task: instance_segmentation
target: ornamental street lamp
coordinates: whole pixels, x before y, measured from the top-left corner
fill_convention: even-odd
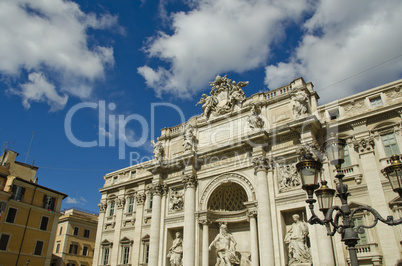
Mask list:
[[[341,206],[332,206],[333,198],[336,190],[328,188],[326,180],[321,180],[321,188],[319,185],[319,180],[321,172],[322,164],[314,159],[310,153],[303,154],[303,159],[295,165],[300,176],[302,184],[302,188],[306,191],[308,197],[306,201],[313,216],[307,221],[311,224],[320,224],[326,226],[328,235],[332,236],[337,232],[341,234],[341,239],[348,248],[350,257],[351,265],[354,266],[359,265],[355,246],[359,240],[358,233],[363,233],[365,228],[372,228],[380,221],[388,225],[395,225],[402,224],[402,218],[395,221],[391,215],[385,219],[374,209],[368,206],[360,206],[352,211],[348,204],[348,186],[343,183],[344,174],[340,171],[342,163],[344,162],[344,148],[346,144],[345,140],[333,136],[325,142],[326,152],[328,156],[330,163],[336,167],[337,172],[335,176],[339,181],[336,187],[337,196],[341,202]],[[389,180],[394,191],[402,198],[402,164],[396,154],[391,157],[392,162],[390,166],[383,169],[386,175]],[[360,225],[355,228],[354,220],[354,216],[358,211],[369,211],[374,217],[374,223],[368,226],[364,225]],[[324,214],[325,218],[321,219],[314,213],[314,204],[318,199],[319,209]],[[314,190],[316,195],[317,200],[313,198]]]

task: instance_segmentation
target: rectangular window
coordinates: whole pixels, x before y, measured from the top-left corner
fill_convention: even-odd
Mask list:
[[[84,231],[84,236],[85,238],[89,238],[90,236],[90,230],[86,229]]]
[[[129,246],[125,246],[124,245],[123,250],[122,254],[123,252],[122,264],[128,264],[129,262],[129,258],[130,248]]]
[[[389,133],[391,134],[381,135],[381,136],[385,151],[386,157],[390,157],[395,154],[398,155],[400,154],[399,148],[397,143],[396,140],[394,133]]]
[[[10,236],[11,235],[3,234],[2,234],[0,238],[0,250],[2,250],[6,251],[7,249],[8,244]]]
[[[55,198],[47,195],[44,195],[43,202],[43,208],[48,209],[46,210],[54,211],[55,203]]]
[[[34,255],[40,255],[38,256],[42,255],[42,250],[44,242],[43,241],[39,241],[39,239],[36,243],[35,249],[34,251]]]
[[[344,149],[344,164],[343,162],[342,167],[346,167],[351,165],[351,159],[349,151],[347,144]]]
[[[56,249],[55,253],[59,253],[60,249],[60,242],[57,242]]]
[[[62,233],[63,227],[60,227],[59,234],[60,236]]]
[[[110,250],[107,246],[105,249],[104,247],[103,260],[103,265],[107,265],[109,262],[109,254]]]
[[[135,178],[136,176],[136,171],[132,171],[134,172],[131,172],[131,178]]]
[[[12,192],[11,199],[17,200],[18,201],[22,201],[23,199],[24,193],[25,195],[25,188],[20,186],[14,185],[12,187]]]
[[[17,214],[17,209],[13,208],[10,207],[8,211],[7,217],[6,218],[6,222],[10,223],[14,223],[15,222],[16,212]]]
[[[382,100],[380,96],[370,99],[371,106],[374,107],[372,108],[378,107],[383,105]]]
[[[132,213],[133,212],[134,204],[134,197],[132,196],[133,197],[129,197],[128,206],[128,213]]]
[[[118,179],[119,178],[115,177],[113,179],[113,184],[116,184]]]
[[[145,263],[148,263],[149,261],[149,243],[145,244]]]
[[[152,209],[153,200],[153,196],[151,193],[149,203],[149,209]]]
[[[44,216],[42,216],[41,225],[40,223],[40,228],[41,230],[45,230],[46,232],[48,224],[49,220],[49,218]]]
[[[79,228],[78,227],[74,227],[73,235],[78,236],[79,232]]]
[[[69,253],[72,254],[77,254],[78,249],[78,245],[76,244],[70,244]]]
[[[84,245],[82,255],[84,256],[88,256],[88,248],[89,247],[85,246]]]
[[[360,234],[360,232],[358,235],[360,239],[358,242],[358,244],[367,244],[368,242],[367,233],[365,229],[364,233]],[[357,217],[357,219],[356,217],[354,221],[355,225],[355,228],[357,228],[357,226],[361,225],[365,225],[363,218],[365,217]]]
[[[110,203],[109,216],[113,216],[114,215],[115,201],[114,200],[110,201]]]
[[[329,116],[330,118],[330,120],[334,120],[338,118],[339,118],[339,109],[336,109],[328,111]]]

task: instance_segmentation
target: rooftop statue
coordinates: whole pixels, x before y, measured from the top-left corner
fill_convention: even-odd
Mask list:
[[[210,96],[203,94],[201,100],[195,105],[202,104],[203,115],[207,120],[211,114],[218,115],[230,112],[234,110],[235,106],[240,104],[247,98],[242,88],[248,85],[250,82],[239,82],[237,83],[227,78],[227,76],[222,77],[218,75],[213,82],[209,82],[211,89]]]

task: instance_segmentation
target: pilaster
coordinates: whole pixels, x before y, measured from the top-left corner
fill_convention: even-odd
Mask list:
[[[184,222],[183,245],[183,265],[195,265],[195,214],[194,216],[195,210],[195,188],[197,184],[197,179],[194,172],[192,170],[189,174],[184,173],[182,180],[185,189],[184,210]]]
[[[259,243],[260,261],[260,265],[275,265],[273,241],[272,219],[270,202],[269,199],[269,194],[267,176],[267,172],[269,168],[269,160],[266,158],[264,153],[261,154],[261,147],[254,150],[254,157],[253,161],[254,167],[257,182],[257,191],[256,195],[258,202],[258,221]]]

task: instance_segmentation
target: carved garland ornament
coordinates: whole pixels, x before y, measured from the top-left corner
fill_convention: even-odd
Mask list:
[[[138,193],[136,196],[136,200],[138,205],[144,205],[146,197],[144,193]]]
[[[373,136],[369,136],[371,137],[360,139],[361,140],[356,140],[356,138],[353,142],[353,145],[356,152],[361,152],[373,150],[375,145],[374,138]]]

